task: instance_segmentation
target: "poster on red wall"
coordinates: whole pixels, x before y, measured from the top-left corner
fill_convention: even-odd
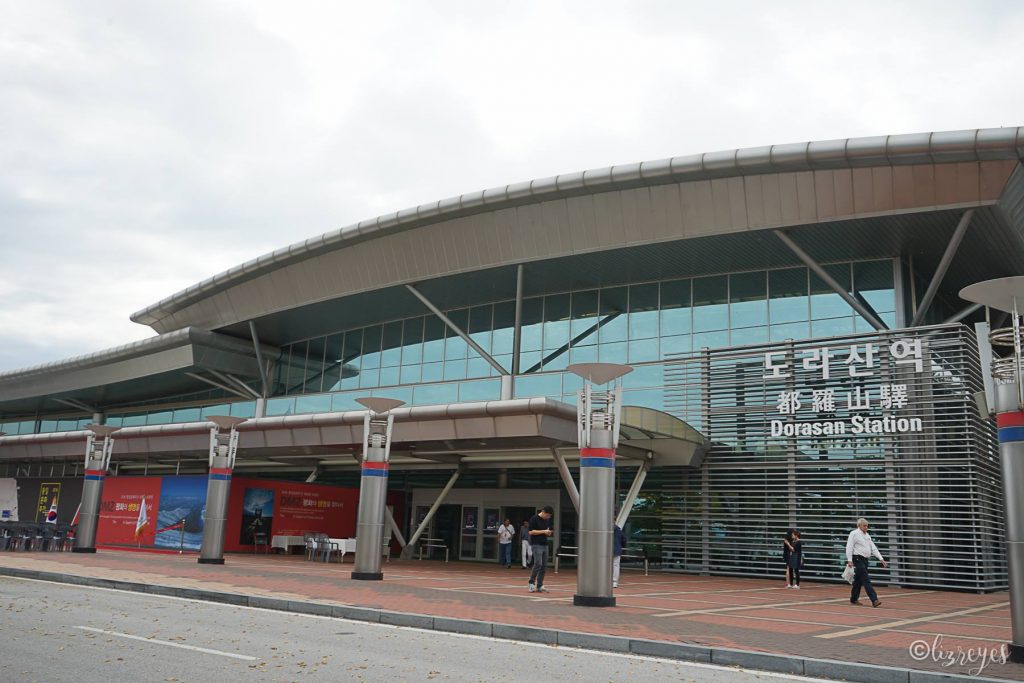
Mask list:
[[[154,541],[161,486],[161,477],[108,477],[104,483],[103,493],[97,530],[97,544],[153,546]]]

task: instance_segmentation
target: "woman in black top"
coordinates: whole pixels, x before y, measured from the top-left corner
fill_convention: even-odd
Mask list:
[[[788,560],[788,569],[790,580],[790,588],[800,589],[800,572],[803,565],[802,544],[799,531],[793,531],[791,537],[790,545],[791,549]]]
[[[785,585],[788,589],[791,585],[790,562],[790,558],[793,548],[792,542],[795,529],[790,529],[785,534],[783,542],[783,558],[785,569]]]

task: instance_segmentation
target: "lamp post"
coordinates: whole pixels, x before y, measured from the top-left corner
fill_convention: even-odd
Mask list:
[[[210,416],[206,419],[211,423],[209,447],[209,471],[203,534],[198,564],[224,564],[223,554],[226,520],[232,473],[237,453],[239,436],[237,426],[246,421],[244,418],[225,416]]]
[[[1003,485],[1009,596],[1012,630],[1012,642],[1008,647],[1009,660],[1024,664],[1024,499],[1020,493],[1024,490],[1024,364],[1024,337],[1020,309],[1024,302],[1024,276],[995,279],[974,284],[960,291],[960,298],[1011,314],[1011,327],[991,331],[988,340],[992,347],[1004,347],[1004,357],[992,359],[991,368],[982,368],[987,373],[985,410],[995,410],[998,430],[1000,462]]]
[[[609,363],[570,364],[567,369],[584,380],[584,386],[578,393],[577,409],[580,462],[577,592],[574,596],[574,604],[581,606],[615,606],[612,578],[613,524],[615,496],[615,453],[619,435],[622,389],[618,379],[633,370],[631,366]],[[610,384],[610,388],[598,391],[595,387]]]
[[[75,533],[75,541],[72,550],[79,553],[96,553],[95,541],[104,480],[109,467],[113,444],[112,434],[119,428],[96,424],[91,424],[86,427],[90,432],[87,437],[86,446],[83,490],[78,526]]]
[[[361,465],[361,477],[356,536],[356,551],[351,578],[355,580],[382,580],[381,563],[388,478],[389,456],[394,417],[390,411],[404,404],[403,401],[385,398],[361,398],[355,400],[368,409],[363,422],[363,459]]]

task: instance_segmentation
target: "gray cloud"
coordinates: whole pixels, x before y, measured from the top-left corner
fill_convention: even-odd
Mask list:
[[[1019,125],[1024,97],[1012,84],[1024,61],[1017,39],[1024,28],[1024,9],[1017,3],[758,3],[521,3],[498,6],[459,3],[193,2],[8,3],[0,12],[0,314],[0,368],[20,367],[115,345],[152,334],[127,320],[129,313],[232,265],[283,245],[384,212],[484,187],[597,166],[740,146],[898,132]]]

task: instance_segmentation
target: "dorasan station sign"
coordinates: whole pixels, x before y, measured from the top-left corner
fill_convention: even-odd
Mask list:
[[[812,349],[794,354],[793,363],[786,359],[790,352],[778,351],[764,353],[765,380],[796,380],[793,365],[799,361],[805,371],[820,372],[821,381],[847,379],[842,394],[833,388],[808,389],[800,388],[779,391],[776,407],[779,414],[787,417],[771,419],[770,424],[771,437],[870,435],[921,432],[923,428],[922,418],[893,415],[909,406],[908,384],[867,384],[876,374],[879,345],[871,343],[849,345],[849,354],[839,355],[829,348]],[[894,340],[888,347],[889,355],[895,365],[911,365],[916,373],[924,372],[921,339],[905,339]],[[880,417],[872,417],[861,413],[879,410],[891,412]],[[797,422],[798,417],[813,414],[820,419]],[[849,416],[840,419],[836,414],[844,410]]]

